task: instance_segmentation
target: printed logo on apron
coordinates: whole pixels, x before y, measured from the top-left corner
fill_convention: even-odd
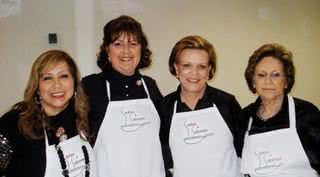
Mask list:
[[[259,165],[255,168],[255,172],[258,174],[262,175],[266,175],[270,174],[274,172],[278,169],[283,165],[283,161],[281,156],[279,155],[277,155],[267,150],[263,151],[264,150],[255,152],[256,157],[258,161],[257,165]]]
[[[184,142],[187,144],[197,144],[201,142],[208,137],[214,135],[213,131],[206,129],[208,128],[202,128],[204,127],[198,124],[200,123],[194,120],[186,120],[184,123],[184,125],[186,129],[186,135],[188,135],[184,138]]]
[[[69,176],[72,177],[76,177],[81,175],[85,173],[85,160],[82,154],[72,153],[65,155],[65,159],[68,171],[69,171]]]
[[[144,126],[151,123],[146,117],[141,114],[134,108],[127,108],[122,110],[123,120],[124,118],[124,124],[119,127],[125,132],[135,132],[137,131]]]

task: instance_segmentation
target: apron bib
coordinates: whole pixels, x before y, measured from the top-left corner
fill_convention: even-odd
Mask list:
[[[174,106],[174,111],[170,130],[169,141],[174,164],[174,170],[173,177],[235,177],[240,175],[238,168],[236,152],[233,143],[233,138],[232,134],[217,108],[213,103],[213,107],[194,111],[177,113],[176,114],[177,100]]]
[[[251,128],[252,118],[250,118],[247,132],[246,132],[244,145],[242,154],[241,169],[241,173],[248,174],[252,177],[257,177],[261,176],[266,177],[318,177],[317,172],[311,167],[308,159],[298,136],[296,128],[296,124],[295,107],[293,98],[288,94],[289,112],[289,128],[281,129],[252,135],[248,135],[248,132]]]
[[[109,82],[107,80],[107,89],[108,97],[110,101],[105,115],[99,131],[94,149],[98,166],[98,177],[164,177],[165,173],[162,156],[161,146],[159,137],[160,119],[158,114],[152,102],[149,98],[149,93],[142,78],[143,85],[148,97],[148,98],[144,99],[117,101],[111,101]]]
[[[59,143],[59,145],[63,153],[66,164],[67,169],[69,172],[69,177],[85,177],[86,169],[86,165],[85,160],[84,153],[82,149],[82,145],[86,147],[89,157],[89,167],[90,177],[96,177],[96,173],[95,162],[93,158],[93,154],[92,149],[89,143],[85,141],[78,135],[66,140]],[[45,177],[64,177],[62,168],[60,160],[55,145],[49,145],[48,140],[46,133],[45,132],[46,152],[46,164]]]

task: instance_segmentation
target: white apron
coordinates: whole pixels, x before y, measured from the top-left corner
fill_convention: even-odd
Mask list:
[[[148,98],[144,99],[117,101],[111,101],[109,82],[107,80],[107,91],[109,100],[109,104],[98,134],[94,149],[96,155],[98,174],[99,177],[164,177],[165,173],[162,156],[161,147],[159,136],[160,120],[159,116],[150,98],[147,88],[142,78],[142,83],[147,94]]]
[[[177,102],[175,102],[169,138],[169,142],[172,154],[174,167],[173,177],[235,177],[240,175],[237,163],[237,157],[233,142],[233,136],[232,134],[216,106],[213,103],[213,107],[194,111],[186,112],[176,113],[177,106]]]
[[[59,147],[60,146],[65,158],[67,169],[69,172],[69,177],[85,177],[86,166],[85,161],[84,154],[82,148],[83,144],[86,148],[89,156],[90,177],[96,177],[96,172],[94,156],[92,150],[91,146],[88,142],[84,140],[78,135],[59,143]],[[46,154],[46,164],[45,177],[65,177],[62,173],[62,169],[60,161],[55,145],[49,145],[48,140],[46,133],[45,132]]]
[[[241,173],[248,174],[252,177],[256,177],[260,176],[267,177],[318,177],[317,172],[312,168],[301,143],[296,129],[296,124],[295,107],[293,98],[288,94],[289,112],[289,128],[281,129],[252,135],[248,136],[248,132],[251,128],[252,118],[250,118],[247,132],[246,133],[243,151],[242,154]]]

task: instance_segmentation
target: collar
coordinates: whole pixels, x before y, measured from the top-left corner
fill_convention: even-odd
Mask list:
[[[111,81],[109,82],[116,81],[131,82],[135,82],[140,79],[142,77],[138,70],[135,71],[134,75],[130,76],[128,76],[124,75],[117,71],[111,66],[110,66],[105,70],[103,72],[103,76],[105,79],[106,80]]]
[[[207,107],[212,106],[212,101],[210,101],[210,97],[213,97],[210,95],[214,94],[211,88],[208,84],[206,84],[206,88],[204,94],[198,101],[196,105],[195,110],[202,109]],[[188,111],[192,110],[183,102],[182,102],[180,95],[181,91],[181,85],[179,85],[176,91],[176,98],[178,105],[178,110]]]

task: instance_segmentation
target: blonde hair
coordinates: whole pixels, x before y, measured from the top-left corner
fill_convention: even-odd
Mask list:
[[[209,72],[209,79],[212,79],[214,74],[216,70],[216,61],[217,59],[215,50],[212,44],[202,37],[197,35],[192,35],[194,36],[187,36],[178,41],[173,48],[170,55],[169,60],[169,70],[172,75],[176,76],[176,71],[174,65],[174,64],[179,62],[179,56],[183,50],[188,49],[198,49],[203,50],[208,53],[209,59],[209,66],[211,66],[211,70]]]

